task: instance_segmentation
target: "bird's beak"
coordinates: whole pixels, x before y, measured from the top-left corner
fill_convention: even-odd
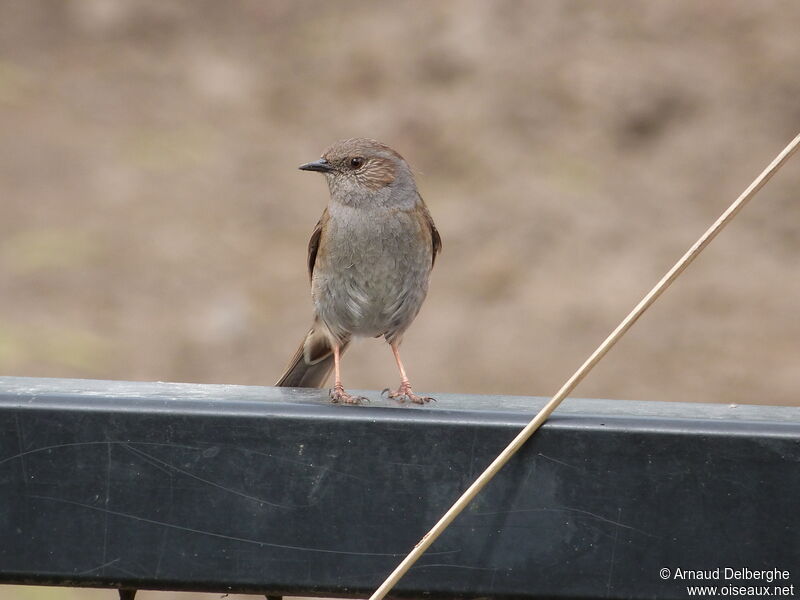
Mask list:
[[[333,171],[333,168],[328,161],[324,158],[320,158],[319,160],[311,162],[304,164],[299,167],[300,170],[311,171],[315,171],[319,172],[326,173]]]

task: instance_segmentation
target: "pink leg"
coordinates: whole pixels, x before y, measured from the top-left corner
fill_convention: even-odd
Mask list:
[[[344,389],[340,375],[340,348],[338,344],[334,344],[333,348],[334,360],[334,388],[328,392],[332,403],[355,404],[360,404],[368,399],[363,397],[350,395]]]
[[[423,404],[435,399],[434,398],[425,396],[419,396],[413,393],[412,387],[406,373],[400,357],[398,345],[395,341],[390,344],[401,376],[401,383],[399,388],[395,391],[391,391],[387,388],[384,392],[390,397],[402,402],[408,401],[419,404]]]

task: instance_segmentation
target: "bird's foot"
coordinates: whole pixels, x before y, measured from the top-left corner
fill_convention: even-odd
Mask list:
[[[382,395],[392,399],[394,399],[400,403],[411,402],[417,404],[424,404],[435,400],[435,398],[427,396],[420,396],[414,393],[413,392],[410,382],[404,381],[397,390],[392,391],[388,389],[383,390]]]
[[[332,403],[353,404],[357,405],[368,401],[368,399],[362,396],[352,395],[346,392],[341,384],[336,384],[329,392],[329,396]]]

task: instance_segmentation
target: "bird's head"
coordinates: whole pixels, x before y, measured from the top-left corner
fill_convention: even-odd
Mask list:
[[[401,155],[391,148],[377,141],[366,138],[356,138],[337,142],[325,151],[320,159],[300,166],[301,170],[321,172],[325,175],[334,201],[354,206],[367,205],[383,205],[416,204],[416,188],[412,173],[408,165]]]

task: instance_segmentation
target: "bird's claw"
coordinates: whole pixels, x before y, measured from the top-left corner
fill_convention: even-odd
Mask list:
[[[350,394],[345,391],[342,385],[337,385],[329,391],[329,396],[332,403],[351,404],[358,405],[369,401],[366,397],[353,395]]]
[[[410,402],[421,405],[436,400],[435,398],[427,396],[420,396],[414,393],[409,382],[403,382],[397,390],[392,391],[388,388],[384,389],[382,393],[382,397],[393,399],[400,403]]]

